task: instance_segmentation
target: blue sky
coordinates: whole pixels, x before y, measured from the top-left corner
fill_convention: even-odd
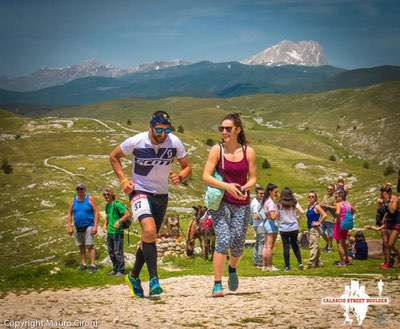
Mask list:
[[[130,1],[118,0],[109,1],[97,0],[39,0],[35,1],[1,0],[0,5],[0,75],[17,75],[26,74],[45,66],[57,67],[75,64],[93,58],[103,63],[123,67],[159,60],[184,59],[191,61],[210,60],[216,62],[240,60],[286,39],[294,41],[315,40],[320,42],[331,65],[347,68],[368,67],[386,64],[400,65],[400,1],[338,0],[264,0],[213,0]]]

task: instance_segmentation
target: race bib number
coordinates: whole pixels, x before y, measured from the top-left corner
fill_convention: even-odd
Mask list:
[[[150,215],[151,217],[151,212],[149,203],[146,194],[136,194],[133,198],[131,202],[131,206],[132,210],[133,218],[136,221],[138,221],[140,216],[145,215]]]

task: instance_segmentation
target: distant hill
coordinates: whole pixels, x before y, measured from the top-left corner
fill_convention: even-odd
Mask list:
[[[311,66],[289,65],[280,66],[246,65],[235,62],[222,63],[201,62],[191,65],[178,66],[126,75],[120,78],[91,77],[74,80],[64,85],[47,88],[32,92],[17,93],[0,90],[0,105],[21,104],[35,104],[43,106],[64,106],[88,104],[101,101],[136,97],[145,98],[159,98],[173,96],[210,97],[232,97],[262,93],[285,94],[313,92],[317,92],[347,87],[360,87],[392,80],[400,80],[400,67],[394,66],[385,66],[367,69],[360,69],[348,71],[330,66]]]

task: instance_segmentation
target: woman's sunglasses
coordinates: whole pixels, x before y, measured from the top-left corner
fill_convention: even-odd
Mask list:
[[[231,132],[233,128],[232,126],[228,127],[230,126],[219,126],[218,128],[219,132],[223,132],[225,129],[228,133],[232,133]]]
[[[172,128],[167,128],[155,127],[157,128],[153,128],[157,135],[161,135],[164,131],[166,135],[170,134],[172,132]]]

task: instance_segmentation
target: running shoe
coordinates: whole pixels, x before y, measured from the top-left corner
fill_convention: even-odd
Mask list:
[[[130,273],[128,273],[125,278],[127,284],[130,289],[130,293],[132,297],[144,298],[144,292],[142,287],[141,282],[139,278],[136,279],[131,276]]]
[[[390,264],[386,263],[384,263],[380,265],[379,268],[382,269],[386,270],[391,268]]]
[[[301,262],[298,266],[299,270],[303,270],[304,268],[304,266]]]
[[[213,288],[212,291],[212,297],[224,297],[224,295],[223,288],[221,283],[215,283]]]
[[[284,270],[284,272],[289,272],[290,268],[289,267],[285,267]]]
[[[97,272],[97,268],[96,265],[91,265],[90,268],[90,272],[93,273]]]
[[[159,281],[157,277],[151,277],[149,283],[149,295],[151,296],[155,296],[160,295],[163,291],[159,283]]]
[[[85,264],[81,264],[79,268],[80,271],[86,271],[87,269],[87,265]]]
[[[122,272],[115,272],[117,273],[113,276],[118,277],[123,277],[124,275],[124,273]]]
[[[236,271],[234,272],[229,273],[228,280],[228,286],[229,290],[234,291],[236,291],[238,288],[238,284],[239,282],[238,277]]]
[[[118,273],[113,270],[110,271],[106,274],[109,276],[113,276],[117,274]]]
[[[334,265],[339,266],[347,266],[348,264],[346,262],[342,261],[339,262]]]
[[[273,272],[280,271],[280,269],[272,265],[271,270]]]

